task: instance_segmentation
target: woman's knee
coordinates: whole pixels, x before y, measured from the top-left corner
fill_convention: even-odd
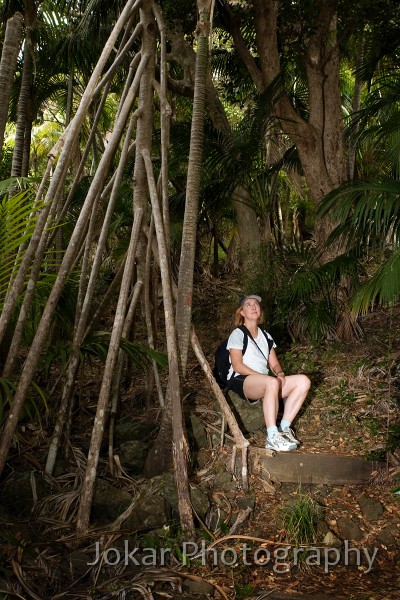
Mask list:
[[[308,378],[309,377],[303,374],[302,374],[298,376],[300,377],[299,385],[306,393],[307,392],[309,391],[311,384],[311,380]]]
[[[261,375],[251,375],[247,376],[244,382],[244,391],[246,395],[251,398],[257,395],[257,398],[261,398],[265,396],[268,392],[272,392],[273,394],[278,395],[279,394],[280,384],[278,380],[274,377],[269,376],[259,374]]]
[[[275,394],[279,394],[280,390],[280,382],[277,378],[268,376],[266,376],[265,385],[265,393],[269,392],[273,392]]]

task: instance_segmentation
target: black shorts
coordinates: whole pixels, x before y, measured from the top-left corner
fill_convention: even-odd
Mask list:
[[[252,400],[247,398],[244,393],[243,389],[245,378],[246,380],[247,375],[238,375],[229,380],[228,384],[229,386],[229,390],[231,390],[243,399],[248,401],[248,402],[252,404],[257,402],[260,400]]]

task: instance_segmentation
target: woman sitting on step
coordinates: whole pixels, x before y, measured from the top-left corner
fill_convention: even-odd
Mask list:
[[[240,305],[235,313],[235,328],[229,337],[227,347],[229,351],[231,367],[228,374],[229,388],[241,397],[250,401],[263,400],[263,412],[267,429],[266,448],[278,451],[288,451],[295,450],[300,443],[296,438],[291,426],[303,403],[309,390],[311,381],[305,374],[285,375],[275,352],[276,345],[271,336],[260,328],[259,324],[263,322],[263,313],[261,307],[261,297],[257,295],[248,295],[240,300]],[[277,419],[280,398],[284,400],[284,411],[278,432]],[[248,342],[243,353],[245,335],[248,335]],[[275,376],[268,375],[270,367]]]

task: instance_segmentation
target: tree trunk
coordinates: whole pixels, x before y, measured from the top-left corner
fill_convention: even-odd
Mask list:
[[[196,248],[196,239],[203,136],[206,86],[208,67],[209,19],[211,2],[207,13],[201,13],[198,28],[199,35],[195,77],[194,100],[187,182],[186,199],[179,272],[176,314],[176,322],[178,326],[178,337],[181,371],[184,377],[188,350],[191,322],[191,315],[194,263]],[[158,436],[147,457],[145,465],[146,476],[152,476],[161,473],[170,468],[171,464],[171,430],[173,426],[171,422],[171,397],[170,380],[166,395],[165,407],[162,417]],[[187,45],[180,35],[171,34],[174,46],[173,54],[182,53],[189,58],[190,69],[193,65],[194,52]]]
[[[92,500],[97,472],[97,468],[106,420],[109,414],[108,408],[114,370],[117,361],[122,333],[124,325],[129,293],[132,282],[132,277],[135,264],[135,254],[142,223],[143,211],[138,209],[135,213],[135,218],[128,250],[124,273],[109,346],[95,417],[85,474],[84,484],[81,493],[76,527],[78,534],[85,534],[88,530]]]
[[[326,194],[342,182],[345,177],[345,168],[343,138],[343,127],[339,80],[339,50],[336,35],[336,13],[330,0],[320,0],[319,5],[320,10],[315,29],[309,40],[305,55],[306,71],[308,83],[309,117],[307,121],[298,114],[281,86],[274,109],[276,117],[279,121],[282,129],[296,144],[311,198],[316,206]],[[225,3],[222,10],[225,24],[231,34],[237,50],[259,92],[263,92],[274,82],[283,80],[282,76],[277,32],[278,4],[273,0],[253,0],[256,43],[259,60],[255,61],[243,39],[237,22],[229,6]],[[317,223],[315,235],[317,247],[321,248],[334,224],[327,219]]]
[[[12,314],[15,304],[24,284],[26,275],[41,238],[51,205],[51,201],[57,194],[64,181],[71,159],[70,152],[74,146],[91,102],[93,92],[98,84],[100,76],[121,31],[138,0],[128,0],[117,21],[104,48],[83,95],[81,102],[74,118],[67,130],[65,137],[57,146],[64,144],[46,195],[47,205],[38,219],[37,226],[26,251],[14,285],[0,319],[0,340],[4,333]],[[13,399],[12,406],[6,420],[0,441],[0,474],[2,473],[17,424],[34,375],[38,360],[50,329],[54,312],[68,276],[75,262],[88,221],[97,190],[94,186],[93,193],[86,197],[68,247],[64,256],[57,278],[51,291],[22,371],[17,389]],[[98,185],[102,185],[107,174],[109,166],[116,148],[110,142],[106,149],[102,158]]]
[[[129,125],[117,170],[113,188],[104,218],[100,235],[97,243],[96,252],[91,267],[85,295],[80,312],[76,316],[76,322],[66,378],[57,415],[57,420],[46,463],[46,472],[52,474],[57,454],[60,438],[65,425],[74,388],[79,365],[79,354],[81,345],[85,337],[89,315],[95,291],[96,280],[102,264],[103,253],[106,246],[108,233],[120,183],[129,152],[128,148],[133,129],[134,117],[132,117]]]
[[[198,5],[200,16],[197,28],[198,37],[196,66],[190,144],[186,191],[186,197],[180,257],[176,314],[176,320],[178,324],[178,338],[182,373],[185,377],[191,324],[194,262],[195,258],[197,225],[203,145],[205,104],[207,75],[209,66],[210,17],[212,5],[211,0],[207,2],[198,0]]]
[[[247,272],[254,265],[254,261],[259,251],[260,245],[260,241],[259,228],[257,220],[257,216],[254,210],[250,205],[250,198],[248,190],[243,187],[237,187],[234,191],[232,198],[234,208],[238,227],[238,232],[240,243],[240,261],[244,272]]]
[[[31,92],[28,104],[26,120],[26,124],[24,138],[24,145],[22,161],[22,168],[21,173],[22,177],[28,177],[29,173],[30,165],[30,153],[31,149],[32,129],[34,117],[33,110],[34,112],[34,92],[31,85],[30,88],[30,92]]]
[[[22,76],[18,104],[17,120],[15,142],[12,161],[11,176],[18,177],[22,175],[23,165],[23,160],[25,148],[25,137],[29,116],[29,107],[31,95],[31,88],[33,81],[33,45],[30,30],[27,30],[27,36],[24,45],[24,56]]]
[[[1,160],[4,138],[4,134],[8,116],[9,101],[17,64],[18,55],[20,50],[23,19],[21,12],[16,12],[7,22],[4,42],[1,55],[0,70],[0,158]]]
[[[235,209],[235,216],[239,232],[240,254],[245,257],[249,246],[253,251],[258,251],[261,240],[255,212],[247,201],[239,203],[242,198],[248,200],[248,193],[241,185],[233,192],[232,199]],[[171,54],[174,60],[178,62],[185,71],[185,82],[180,86],[173,80],[169,81],[170,89],[176,89],[178,93],[192,97],[193,93],[193,82],[195,78],[196,54],[184,37],[182,33],[174,31],[168,31],[168,38],[171,45]],[[228,141],[232,139],[232,130],[223,106],[214,86],[211,74],[208,73],[206,81],[206,107],[208,115],[215,128],[221,131]]]
[[[160,117],[161,121],[161,165],[160,178],[163,222],[165,231],[169,231],[169,194],[168,187],[169,183],[168,170],[168,160],[170,129],[170,123],[172,111],[167,98],[167,60],[166,56],[167,50],[166,28],[158,7],[155,3],[153,8],[160,34],[160,84],[157,90],[161,104],[161,113]],[[166,239],[167,248],[169,252],[169,239]]]
[[[359,67],[363,60],[364,54],[364,35],[362,34],[360,42],[360,48],[358,57],[356,61],[355,77],[353,97],[352,108],[352,121],[354,122],[361,105],[361,97],[362,89],[364,84],[360,75],[358,67]],[[357,149],[356,135],[359,129],[359,125],[357,122],[354,126],[354,132],[349,142],[348,151],[348,180],[353,181],[355,176],[356,156],[356,147]]]
[[[164,228],[155,183],[153,178],[151,160],[149,150],[144,150],[143,153],[149,185],[150,196],[151,200],[159,250],[160,266],[162,282],[165,320],[167,348],[169,367],[169,389],[172,421],[174,474],[177,489],[180,523],[183,531],[190,534],[194,532],[194,525],[190,499],[187,468],[187,455],[188,449],[183,427],[183,419],[181,399],[179,373],[178,350],[176,336],[176,330],[173,309],[170,266],[165,238]]]
[[[141,118],[138,124],[136,143],[136,157],[134,171],[134,210],[138,206],[147,207],[148,191],[148,174],[144,165],[143,151],[150,149],[152,144],[153,118],[153,86],[154,72],[149,69],[147,77],[143,79],[141,86],[140,100]],[[146,458],[145,469],[147,476],[152,476],[166,471],[172,467],[172,420],[171,389],[166,394],[164,410],[162,414],[160,428],[157,437]],[[154,47],[155,39],[150,39],[150,31],[156,32],[150,29],[150,23],[154,23],[154,16],[147,9],[142,11],[142,19],[144,26],[143,47],[146,43],[149,50]],[[146,247],[143,243],[143,253],[138,265],[139,275],[143,280],[147,277],[145,271],[146,259]],[[156,229],[161,226],[167,240],[169,236],[167,228],[168,223],[155,222],[157,241],[160,234]],[[160,264],[162,258],[169,261],[168,244],[165,240],[167,257],[159,257]],[[163,153],[162,160],[166,159]]]

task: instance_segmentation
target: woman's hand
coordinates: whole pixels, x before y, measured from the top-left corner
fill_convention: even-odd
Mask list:
[[[277,372],[277,378],[281,381],[282,385],[283,386],[285,382],[285,374],[283,372],[279,372],[278,374]]]

